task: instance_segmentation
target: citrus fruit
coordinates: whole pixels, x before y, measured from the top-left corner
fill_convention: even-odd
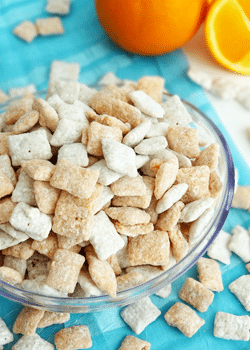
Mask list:
[[[215,59],[222,65],[232,71],[241,74],[250,75],[250,0],[215,0],[209,9],[205,22],[205,36],[208,47]]]
[[[181,46],[191,39],[198,29],[203,19],[203,8],[205,4],[205,0],[95,0],[96,10],[98,18],[101,24],[106,32],[114,42],[127,51],[138,54],[149,55],[156,55],[165,53],[173,50]]]

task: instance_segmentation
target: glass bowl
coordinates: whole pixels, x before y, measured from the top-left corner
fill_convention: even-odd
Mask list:
[[[187,102],[182,100],[187,110],[193,118],[193,127],[197,128],[201,137],[205,139],[208,145],[215,142],[219,143],[220,149],[219,165],[217,169],[223,184],[221,195],[217,198],[213,217],[212,218],[204,231],[185,257],[173,266],[156,277],[136,287],[124,291],[118,292],[116,298],[105,295],[96,297],[74,298],[51,297],[26,291],[1,281],[0,282],[0,295],[9,299],[25,305],[43,309],[50,311],[77,313],[86,313],[99,311],[111,308],[115,308],[127,305],[135,302],[140,299],[156,292],[165,286],[171,283],[191,268],[199,258],[203,256],[222,228],[230,209],[234,191],[234,166],[231,153],[227,143],[223,135],[214,123],[203,113],[194,106]],[[41,91],[35,96],[45,98],[47,92]],[[4,112],[9,100],[0,110],[0,114]],[[166,93],[164,99],[168,99],[171,95]]]

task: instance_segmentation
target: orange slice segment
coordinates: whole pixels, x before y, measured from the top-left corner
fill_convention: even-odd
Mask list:
[[[205,23],[205,34],[207,45],[215,59],[223,66],[237,73],[246,75],[250,75],[250,0],[218,0],[213,2],[209,10]]]

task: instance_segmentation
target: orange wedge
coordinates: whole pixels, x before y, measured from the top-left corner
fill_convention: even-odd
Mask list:
[[[250,0],[216,0],[211,3],[205,22],[205,36],[207,44],[213,56],[219,63],[233,72],[245,75],[250,75]]]

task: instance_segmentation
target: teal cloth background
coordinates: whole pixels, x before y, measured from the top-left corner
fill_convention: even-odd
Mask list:
[[[224,134],[229,144],[236,167],[239,172],[239,184],[244,185],[250,185],[250,170],[228,134],[222,123],[200,87],[188,79],[186,72],[188,68],[188,63],[181,49],[158,57],[144,57],[126,53],[110,41],[101,27],[95,15],[94,0],[76,0],[72,2],[71,11],[69,15],[62,17],[65,34],[61,36],[39,37],[29,44],[12,35],[13,28],[21,22],[27,20],[35,21],[36,18],[50,16],[45,12],[46,0],[1,0],[0,5],[0,89],[6,92],[11,88],[24,86],[33,83],[38,91],[47,87],[50,65],[53,60],[62,60],[70,62],[78,62],[81,67],[79,82],[88,84],[97,82],[105,73],[112,71],[120,78],[131,79],[135,80],[144,75],[160,75],[165,78],[165,86],[171,93],[176,94],[194,104],[209,116]],[[249,343],[241,341],[231,341],[215,338],[213,334],[214,317],[219,310],[237,315],[247,315],[247,312],[235,296],[229,291],[228,286],[231,282],[243,274],[248,273],[242,260],[233,254],[229,266],[220,264],[223,275],[224,291],[220,293],[215,293],[214,301],[206,313],[198,313],[207,323],[190,339],[185,337],[180,331],[167,325],[164,319],[164,314],[178,299],[178,293],[187,276],[197,278],[197,270],[195,265],[190,271],[173,283],[171,295],[165,300],[153,295],[151,299],[162,313],[155,322],[148,326],[138,337],[151,342],[151,350],[174,349],[201,349],[208,350],[220,347],[220,349],[249,349]],[[70,320],[63,325],[52,326],[36,331],[41,337],[53,343],[54,334],[63,327],[85,323],[89,327],[92,337],[94,350],[106,349],[113,350],[118,349],[127,333],[135,335],[119,316],[121,309],[116,309],[93,314],[72,314]],[[18,314],[22,308],[21,305],[0,297],[0,315],[11,329]],[[238,223],[247,229],[250,225],[250,213],[243,210],[231,209],[223,229],[228,232]],[[5,350],[10,350],[14,343],[4,346]],[[15,341],[20,337],[15,334]]]

